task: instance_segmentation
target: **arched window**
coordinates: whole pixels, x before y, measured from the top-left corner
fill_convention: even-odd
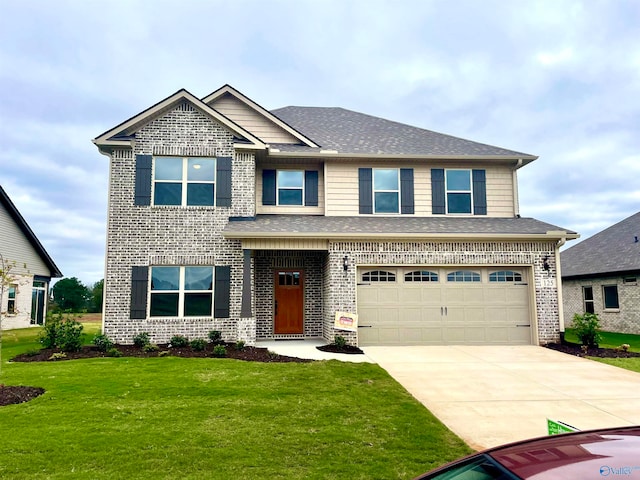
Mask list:
[[[438,282],[438,274],[435,272],[422,270],[422,271],[419,270],[406,273],[404,277],[405,282]]]
[[[501,271],[492,272],[489,276],[489,282],[522,282],[522,275],[517,272],[509,270],[505,270]]]
[[[447,282],[479,282],[481,281],[479,273],[467,270],[460,270],[458,271],[452,272],[447,275]]]
[[[363,282],[396,282],[396,277],[395,273],[387,271],[381,271],[377,270],[363,273],[362,278]]]

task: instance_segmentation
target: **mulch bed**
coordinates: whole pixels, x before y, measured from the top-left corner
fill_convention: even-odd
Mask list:
[[[329,345],[317,346],[316,348],[321,351],[333,353],[352,354],[365,354],[362,350],[357,347],[350,345],[339,346],[334,344],[327,344]]]
[[[632,352],[627,352],[615,349],[595,348],[589,348],[585,351],[580,344],[565,342],[561,344],[554,343],[548,344],[545,347],[568,354],[581,357],[617,358],[625,358],[640,357],[640,353]]]
[[[10,386],[0,385],[0,406],[24,403],[43,394],[45,390],[39,387],[25,386]]]

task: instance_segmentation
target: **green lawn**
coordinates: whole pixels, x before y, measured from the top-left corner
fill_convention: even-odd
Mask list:
[[[2,382],[8,385],[32,385],[46,388],[46,394],[25,404],[0,407],[2,442],[0,450],[0,479],[75,479],[276,478],[359,479],[408,478],[472,451],[376,365],[333,361],[302,364],[261,364],[222,359],[151,358],[113,358],[37,363],[5,363],[8,357],[36,346],[34,330],[4,332]]]
[[[601,339],[598,345],[603,348],[616,348],[623,344],[629,344],[631,348],[628,350],[634,352],[640,352],[640,335],[628,334],[612,332],[604,332],[600,332]],[[572,329],[568,328],[567,327],[565,335],[566,340],[573,343],[581,343]]]
[[[640,373],[640,357],[630,358],[606,358],[588,357],[594,360],[609,364],[617,367],[626,369]]]

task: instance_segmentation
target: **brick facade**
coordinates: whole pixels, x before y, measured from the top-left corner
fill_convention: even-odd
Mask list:
[[[640,334],[640,285],[638,281],[640,275],[617,276],[566,280],[562,281],[563,291],[564,317],[565,327],[570,328],[574,314],[583,314],[585,311],[583,299],[583,287],[588,286],[593,287],[594,309],[600,320],[601,329],[607,331],[636,334]],[[603,285],[616,285],[618,291],[619,309],[613,310],[604,310]],[[630,281],[624,282],[625,278],[629,279],[636,278],[636,282]]]
[[[134,150],[116,150],[111,154],[107,252],[105,284],[104,331],[114,342],[131,343],[134,335],[141,332],[148,332],[155,343],[167,342],[172,335],[181,334],[193,338],[205,338],[210,330],[220,330],[227,340],[241,339],[249,343],[255,342],[255,320],[240,318],[243,257],[240,241],[223,239],[220,233],[228,222],[229,217],[253,216],[255,212],[255,162],[253,154],[234,152],[233,135],[186,102],[145,125],[137,132]],[[131,297],[131,266],[165,265],[231,265],[231,309],[229,319],[194,318],[131,320],[129,313]],[[232,207],[202,207],[134,206],[135,154],[193,156],[232,157]]]

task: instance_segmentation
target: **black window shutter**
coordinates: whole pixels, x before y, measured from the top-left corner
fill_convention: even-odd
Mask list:
[[[359,214],[373,214],[372,172],[372,168],[359,168]]]
[[[263,205],[276,205],[276,170],[263,170],[262,174],[263,182],[263,188],[262,201]]]
[[[148,284],[148,266],[132,266],[131,302],[130,309],[130,319],[146,319]]]
[[[216,191],[216,206],[225,207],[231,207],[232,187],[232,157],[218,157],[217,162],[216,183],[215,187]]]
[[[485,170],[472,170],[473,191],[474,215],[487,215],[486,188],[486,179]]]
[[[432,203],[432,214],[446,214],[445,205],[445,180],[444,169],[431,169]]]
[[[413,169],[400,169],[401,202],[401,214],[414,214],[414,173]]]
[[[136,155],[136,162],[135,191],[134,204],[143,206],[151,204],[152,165],[152,155]]]
[[[305,206],[318,206],[318,171],[305,171]]]
[[[214,307],[214,318],[229,318],[230,314],[230,266],[216,266],[215,271]]]

